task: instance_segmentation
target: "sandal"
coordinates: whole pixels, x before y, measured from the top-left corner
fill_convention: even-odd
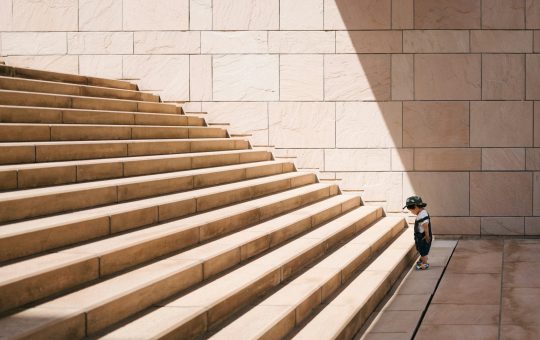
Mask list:
[[[429,267],[430,265],[426,263],[427,264],[417,264],[415,268],[417,269],[415,270],[425,270],[429,269]]]

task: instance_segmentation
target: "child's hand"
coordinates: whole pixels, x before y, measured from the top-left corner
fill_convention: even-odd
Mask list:
[[[428,236],[424,236],[423,239],[428,243],[432,242],[431,241],[431,238]]]

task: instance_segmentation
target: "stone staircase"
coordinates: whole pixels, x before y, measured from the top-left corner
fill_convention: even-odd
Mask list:
[[[319,182],[314,173],[298,172],[289,160],[276,160],[269,151],[252,149],[248,141],[231,137],[223,127],[212,127],[197,115],[186,115],[180,106],[160,102],[160,97],[139,91],[133,83],[0,65],[0,339],[75,339],[79,338],[134,339],[207,337],[216,338],[352,338],[415,255],[413,239],[402,217],[386,217],[381,207],[363,206],[359,195],[343,195],[335,183]]]

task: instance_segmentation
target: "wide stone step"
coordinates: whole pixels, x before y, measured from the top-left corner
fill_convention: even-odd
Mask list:
[[[348,281],[355,271],[367,263],[384,245],[405,228],[406,224],[404,218],[390,217],[385,217],[297,278],[238,318],[233,322],[212,336],[211,339],[231,339],[235,338],[248,339],[274,339],[283,338],[312,314],[312,310],[316,308]]]
[[[205,226],[199,237],[202,241],[211,238],[225,230],[247,223],[253,223],[281,213],[287,212],[297,207],[337,193],[337,186],[326,184],[314,184],[317,178],[312,174],[292,172],[273,176],[249,180],[186,192],[130,202],[26,221],[0,226],[0,262],[14,259],[61,247],[164,222],[194,214],[201,213],[246,201],[235,207],[228,207],[205,215]],[[237,215],[246,219],[242,220],[230,218]],[[266,195],[272,196],[259,198]]]
[[[124,258],[127,254],[131,259],[128,266],[144,263],[147,258],[139,257],[135,262],[129,254],[148,252],[155,256],[164,255],[162,244],[174,244],[175,249],[169,245],[168,253],[192,246],[204,241],[195,236],[207,225],[209,219],[216,218],[216,212],[212,212],[154,227],[147,231],[139,231],[132,234],[124,235],[21,262],[0,268],[0,306],[14,308],[35,300],[110,274],[126,268],[126,266],[107,266],[113,263],[127,263]],[[195,266],[202,264],[202,279],[205,280],[266,250],[282,243],[298,234],[359,205],[359,197],[339,195],[303,208],[289,215],[281,216],[189,250],[160,262],[169,262],[173,260],[197,260]],[[230,219],[237,219],[242,225],[226,225],[221,216],[221,234],[237,230],[247,226],[238,207],[233,207],[237,215],[226,212]],[[66,300],[78,299],[82,296],[92,296],[96,288],[89,288],[74,294]],[[152,274],[152,268],[161,265],[155,263],[145,268]],[[178,292],[172,291],[165,295],[170,296]],[[107,297],[105,301],[110,304],[111,297]],[[277,216],[275,211],[268,218]],[[118,320],[118,314],[110,319]],[[114,286],[110,291],[119,291]],[[259,222],[255,218],[250,224]],[[103,297],[94,296],[97,301]],[[131,310],[128,315],[138,311]],[[254,202],[260,205],[265,202]],[[53,276],[55,282],[50,282]]]
[[[85,76],[48,71],[24,68],[10,66],[0,65],[0,75],[13,77],[51,81],[69,83],[84,85],[98,86],[131,90],[135,91],[138,89],[136,84],[125,81],[115,80],[96,77]]]
[[[175,300],[156,308],[141,317],[103,337],[104,339],[161,338],[188,338],[200,336],[210,329],[217,326],[233,313],[248,304],[250,300],[264,293],[305,268],[305,266],[323,256],[335,245],[363,229],[381,216],[383,212],[381,208],[362,206],[345,214],[267,254]]]
[[[90,208],[98,206],[123,202],[169,194],[261,177],[290,172],[294,170],[294,164],[283,161],[265,161],[259,162],[166,173],[100,181],[65,185],[0,193],[0,223]]]
[[[119,125],[45,124],[0,123],[0,142],[21,142],[44,141],[76,141],[109,140],[150,139],[166,139],[227,138],[227,129],[208,127],[154,126]]]
[[[205,122],[203,118],[192,116],[155,113],[129,112],[108,111],[100,110],[88,110],[60,108],[35,107],[0,105],[0,123],[26,123],[49,124],[93,124],[116,125],[150,125],[173,126],[204,126]]]
[[[129,100],[118,99],[98,98],[80,96],[60,95],[18,91],[0,90],[0,105],[47,107],[98,110],[124,111],[133,112],[149,112],[171,114],[182,114],[181,107],[171,104],[153,102]]]
[[[412,228],[409,228],[400,236],[335,298],[303,328],[295,335],[292,339],[352,339],[382,299],[390,289],[404,269],[411,263],[416,255]]]
[[[83,85],[49,81],[37,80],[0,76],[0,89],[6,90],[58,94],[63,95],[82,96],[108,98],[155,102],[160,102],[159,96],[148,93],[137,91],[95,86]]]
[[[180,139],[158,140],[127,140],[105,141],[95,141],[43,142],[0,143],[0,164],[34,163],[64,161],[91,159],[99,159],[138,156],[174,154],[201,152],[235,150],[244,150],[249,148],[249,142],[245,140],[226,138],[215,138],[211,139]]]
[[[266,151],[249,150],[241,150],[195,153],[164,155],[100,159],[102,160],[89,160],[9,165],[0,166],[0,190],[10,190],[36,188],[46,186],[76,183],[98,180],[154,174],[211,167],[272,160],[272,154]]]

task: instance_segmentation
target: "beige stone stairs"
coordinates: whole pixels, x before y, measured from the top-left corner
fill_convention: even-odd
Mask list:
[[[403,217],[386,217],[381,207],[363,206],[359,195],[343,195],[335,183],[320,182],[315,174],[297,171],[289,159],[275,160],[270,151],[253,149],[247,140],[232,138],[223,127],[210,126],[199,115],[186,115],[179,105],[162,103],[157,96],[139,91],[135,85],[126,82],[0,65],[0,339],[71,339],[84,338],[133,339],[202,337],[246,339],[292,337],[352,338],[407,265],[412,261],[414,244]]]

